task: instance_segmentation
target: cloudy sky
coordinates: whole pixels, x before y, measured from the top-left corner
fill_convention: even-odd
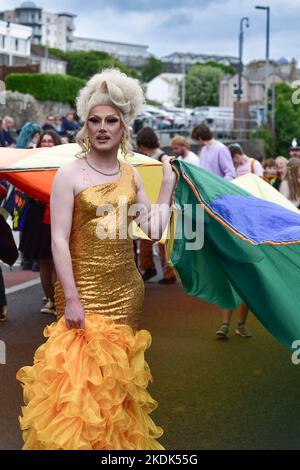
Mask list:
[[[244,62],[265,57],[265,50],[266,11],[254,9],[257,4],[271,7],[271,30],[270,57],[276,59],[283,57],[289,58],[296,58],[300,65],[300,0],[230,0],[70,0],[35,0],[36,4],[51,12],[67,11],[77,15],[75,22],[76,28],[75,35],[116,41],[138,43],[148,45],[150,52],[159,57],[177,51],[238,56],[238,38],[240,19],[244,16],[248,16],[250,20],[250,28],[245,31]],[[0,0],[1,9],[11,9],[20,5],[22,1],[8,0]]]

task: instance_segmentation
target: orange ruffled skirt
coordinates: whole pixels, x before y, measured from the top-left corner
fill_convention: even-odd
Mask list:
[[[93,314],[86,316],[86,330],[67,329],[64,317],[44,329],[44,335],[48,338],[47,342],[38,348],[35,354],[33,366],[20,369],[17,374],[17,378],[23,385],[25,405],[22,409],[20,423],[25,443],[23,449],[40,450],[159,450],[164,448],[156,441],[163,433],[162,429],[156,426],[149,415],[157,406],[157,402],[153,400],[147,390],[148,381],[152,379],[149,368],[144,359],[144,352],[151,344],[151,337],[148,331],[142,329],[136,333],[127,325],[121,325],[99,315]]]

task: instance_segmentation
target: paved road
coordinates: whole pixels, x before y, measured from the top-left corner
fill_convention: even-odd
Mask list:
[[[161,442],[168,449],[300,449],[299,432],[300,402],[299,398],[300,382],[300,368],[291,364],[290,353],[285,349],[251,316],[249,323],[254,335],[252,339],[241,339],[233,334],[229,341],[222,342],[215,339],[214,334],[220,322],[220,313],[217,309],[184,294],[180,285],[164,286],[149,284],[146,291],[145,308],[141,326],[151,330],[153,343],[147,355],[154,379],[150,392],[159,402],[159,409],[153,414],[154,420],[166,430]],[[39,314],[42,292],[39,284],[8,295],[10,311],[9,321],[0,325],[0,339],[7,343],[7,364],[0,366],[1,401],[0,414],[0,449],[19,449],[22,443],[17,420],[22,399],[20,388],[15,379],[15,374],[20,366],[31,364],[34,350],[42,341],[42,331],[50,317]]]

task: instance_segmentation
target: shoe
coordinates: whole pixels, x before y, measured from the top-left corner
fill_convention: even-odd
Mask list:
[[[0,322],[3,322],[7,320],[7,305],[4,305],[0,306]]]
[[[56,316],[55,305],[49,298],[47,302],[45,305],[40,311],[41,313],[46,314],[51,314],[55,316]]]
[[[242,337],[249,338],[252,336],[252,335],[245,325],[244,323],[240,323],[239,325],[238,323],[236,330],[235,329],[236,334]]]
[[[168,278],[163,278],[158,281],[159,284],[167,285],[168,284],[176,284],[177,280],[175,276],[174,277]]]
[[[149,280],[150,278],[154,277],[157,273],[156,269],[150,269],[146,270],[143,274],[142,277],[145,282]]]
[[[225,323],[224,322],[216,333],[218,339],[228,339],[229,337],[229,324]]]
[[[34,272],[38,272],[40,271],[39,262],[35,261],[32,263],[32,268],[30,269]]]
[[[31,261],[28,261],[26,260],[21,262],[21,266],[22,270],[31,270],[33,265]]]

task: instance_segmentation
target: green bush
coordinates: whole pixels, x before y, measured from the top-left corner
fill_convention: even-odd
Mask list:
[[[37,99],[43,101],[47,100],[68,103],[72,106],[74,106],[75,99],[79,91],[85,84],[85,80],[68,75],[60,74],[41,74],[37,73],[29,74],[23,74],[12,73],[7,76],[5,81],[7,90],[16,91],[23,93],[27,93],[33,96]]]

